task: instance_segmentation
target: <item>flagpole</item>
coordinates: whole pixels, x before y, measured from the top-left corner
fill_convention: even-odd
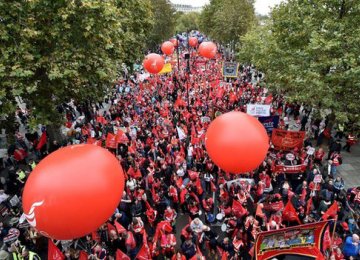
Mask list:
[[[333,229],[331,239],[331,246],[333,246],[334,237],[337,224],[338,217],[336,214],[335,219],[334,228]]]

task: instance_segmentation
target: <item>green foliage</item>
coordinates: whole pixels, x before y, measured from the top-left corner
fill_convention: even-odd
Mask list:
[[[154,15],[154,25],[150,33],[148,41],[148,47],[153,48],[164,41],[169,39],[173,35],[175,34],[176,17],[175,13],[175,9],[171,6],[170,1],[166,0],[151,0],[152,7],[152,11]]]
[[[191,12],[189,13],[180,13],[180,15],[178,15],[176,22],[176,31],[179,32],[185,32],[193,30],[199,30],[199,27],[200,13],[195,12]]]
[[[201,30],[215,40],[224,43],[234,43],[238,41],[240,36],[244,35],[252,26],[256,20],[254,9],[253,1],[247,0],[211,0],[209,5],[206,5],[201,15],[200,24]]]
[[[61,123],[62,117],[57,110],[57,106],[72,99],[81,102],[89,100],[95,101],[103,98],[104,89],[116,79],[117,70],[122,62],[131,63],[139,58],[146,41],[153,22],[150,0],[59,0],[55,1],[47,0],[36,0],[30,1],[15,0],[11,1],[0,1],[0,85],[0,115],[10,116],[16,110],[15,96],[21,96],[31,111],[31,122],[35,125],[39,123],[57,125]]]
[[[273,10],[269,22],[264,26],[255,28],[240,39],[241,45],[238,55],[242,62],[252,62],[262,69],[267,76],[267,80],[273,88],[284,92],[289,99],[305,103],[321,109],[331,109],[336,117],[337,121],[344,122],[349,121],[359,123],[360,105],[358,101],[360,94],[360,61],[359,57],[360,49],[360,29],[358,25],[360,21],[360,2],[353,0],[332,1],[326,0],[317,0],[311,1],[291,0],[286,3],[283,3]]]

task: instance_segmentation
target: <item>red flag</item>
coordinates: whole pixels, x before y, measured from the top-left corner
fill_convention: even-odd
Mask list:
[[[127,231],[121,224],[116,221],[115,222],[115,226],[118,233],[119,234],[121,234]]]
[[[199,259],[200,256],[202,260],[203,255],[198,246],[197,245],[196,254],[191,258],[189,259],[191,260],[195,260]]]
[[[299,219],[296,211],[290,200],[289,200],[286,205],[284,209],[282,214],[283,220],[288,221],[296,221],[300,224],[301,224],[300,219]]]
[[[126,134],[120,129],[118,129],[116,137],[116,142],[119,143],[127,143],[129,140]]]
[[[98,233],[95,231],[93,233],[92,231],[91,237],[92,235],[92,240],[99,242],[100,241],[100,237]]]
[[[237,217],[241,217],[247,214],[248,213],[247,211],[242,205],[239,201],[235,200],[233,200],[232,206],[232,210],[233,214]]]
[[[84,251],[80,251],[79,258],[79,260],[88,260],[88,254]]]
[[[214,181],[210,181],[211,189],[212,192],[216,192],[217,188],[215,184],[214,185]]]
[[[116,228],[110,223],[107,223],[107,227],[109,234],[113,229],[116,233]]]
[[[334,201],[334,202],[327,210],[323,215],[322,218],[323,220],[327,220],[330,217],[335,217],[337,214],[338,209],[338,205],[337,201]]]
[[[131,260],[130,257],[129,257],[119,249],[116,251],[116,260]]]
[[[109,148],[116,149],[117,147],[116,136],[114,134],[110,133],[108,133],[106,139],[106,147]]]
[[[324,233],[323,241],[322,248],[323,246],[323,251],[327,250],[327,249],[331,248],[331,238],[330,234],[329,225],[328,225]]]
[[[36,150],[40,150],[47,142],[47,135],[45,130],[42,134],[36,147]]]
[[[150,254],[149,249],[147,245],[147,243],[144,243],[137,255],[135,259],[142,260],[150,260],[152,259]]]
[[[306,211],[306,215],[309,215],[311,211],[312,205],[312,197],[310,197],[310,198],[307,202]]]
[[[48,260],[64,260],[65,258],[64,254],[61,251],[52,241],[51,239],[48,239]]]

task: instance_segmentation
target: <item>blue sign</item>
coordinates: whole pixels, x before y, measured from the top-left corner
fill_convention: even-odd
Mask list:
[[[265,128],[268,133],[270,133],[274,130],[273,129],[278,127],[279,121],[279,116],[270,116],[268,117],[259,117],[258,119]]]

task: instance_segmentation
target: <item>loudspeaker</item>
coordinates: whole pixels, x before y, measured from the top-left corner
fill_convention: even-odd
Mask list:
[[[189,53],[185,53],[185,60],[191,59],[190,58],[190,54]]]

